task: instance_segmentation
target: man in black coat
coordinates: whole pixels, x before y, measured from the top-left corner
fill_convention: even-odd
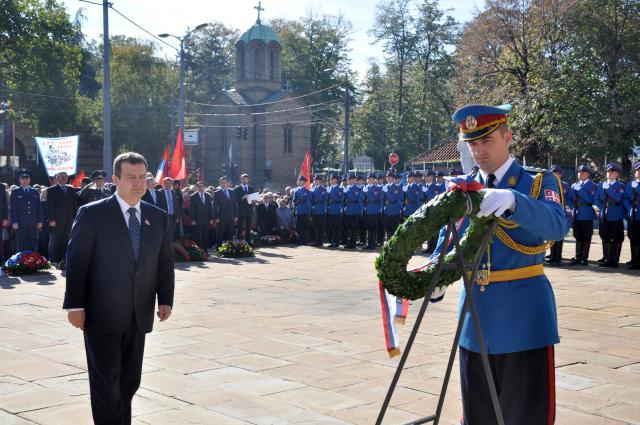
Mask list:
[[[181,182],[178,180],[173,180],[172,186],[175,196],[177,197],[180,211],[179,213],[180,219],[176,227],[176,231],[175,238],[182,238],[184,235],[183,223],[184,207],[183,209],[184,201],[184,197],[181,188]]]
[[[49,228],[49,257],[52,262],[57,263],[61,261],[65,256],[73,222],[78,205],[77,192],[75,188],[67,184],[68,176],[66,172],[60,172],[55,175],[56,185],[47,188],[46,203],[46,211]]]
[[[233,237],[234,224],[238,222],[238,203],[235,196],[234,190],[229,188],[229,180],[225,177],[221,177],[219,181],[220,188],[214,192],[214,216],[217,227],[217,244],[232,239]]]
[[[237,218],[238,216],[237,239],[249,239],[253,213],[253,204],[248,203],[247,200],[248,195],[257,192],[253,187],[249,185],[249,177],[246,173],[241,176],[241,184],[234,189],[236,199],[238,206],[238,211]]]
[[[79,206],[102,199],[110,197],[113,193],[106,187],[105,182],[106,172],[103,170],[96,170],[90,175],[93,182],[83,187],[77,194],[79,201]]]
[[[209,237],[209,226],[213,225],[213,217],[214,219],[212,200],[211,196],[205,192],[205,186],[203,182],[197,182],[197,192],[190,196],[189,210],[193,228],[194,237],[194,241],[204,250],[208,249],[210,244]]]
[[[155,177],[149,171],[146,176],[146,181],[147,189],[145,193],[142,198],[142,200],[155,206],[159,205],[158,204],[158,197],[156,191],[156,187]]]
[[[163,189],[156,190],[158,202],[157,206],[167,213],[170,219],[169,221],[170,225],[170,232],[172,239],[175,238],[176,229],[182,217],[182,203],[176,194],[172,187],[173,180],[169,177],[165,177],[163,180]]]
[[[158,303],[157,315],[162,322],[171,315],[174,293],[174,266],[166,213],[140,199],[145,192],[147,163],[141,155],[130,152],[119,155],[114,162],[113,178],[117,186],[115,195],[80,208],[72,229],[67,255],[66,286],[63,308],[68,311],[68,320],[75,327],[83,329],[88,368],[92,411],[95,424],[131,424],[131,401],[140,384],[145,337],[152,329],[156,299]]]
[[[0,216],[2,228],[1,226],[0,231],[0,260],[5,261],[5,244],[3,239],[2,241],[2,232],[4,228],[8,227],[8,193],[5,184],[0,183]]]
[[[276,204],[273,202],[273,195],[270,191],[263,196],[263,202],[257,206],[257,225],[259,236],[272,235],[276,234],[277,226]]]

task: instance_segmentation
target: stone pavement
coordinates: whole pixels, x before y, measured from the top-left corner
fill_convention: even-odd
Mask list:
[[[373,424],[397,363],[386,356],[373,263],[376,254],[301,247],[261,248],[254,259],[214,259],[204,264],[178,265],[175,312],[169,321],[156,324],[154,332],[148,336],[142,385],[134,401],[135,424]],[[640,424],[640,275],[621,270],[604,270],[593,267],[550,268],[546,270],[556,290],[562,342],[557,348],[557,424],[603,425]],[[0,424],[91,424],[85,359],[81,332],[70,326],[61,308],[65,281],[56,273],[23,279],[0,277]],[[400,424],[434,412],[455,325],[455,313],[459,286],[452,287],[442,303],[430,307],[384,423]],[[456,364],[445,406],[442,424],[455,424],[460,418],[459,383]],[[399,330],[403,341],[407,339],[417,307],[411,306],[407,325]],[[565,242],[565,258],[570,257],[575,245]],[[601,247],[593,245],[592,259],[600,257]],[[418,265],[424,258],[416,257],[413,262]]]

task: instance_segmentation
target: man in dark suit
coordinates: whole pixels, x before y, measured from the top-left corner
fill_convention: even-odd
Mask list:
[[[67,184],[68,176],[66,172],[60,172],[55,175],[56,184],[47,189],[46,200],[46,210],[49,227],[49,245],[48,250],[50,260],[55,263],[59,262],[64,258],[69,240],[72,225],[78,205],[78,200],[77,193],[75,188]]]
[[[163,189],[159,189],[157,192],[157,196],[158,202],[157,206],[166,212],[169,217],[171,239],[175,238],[175,230],[179,223],[182,217],[182,203],[173,190],[172,186],[173,180],[169,177],[165,177],[163,180]]]
[[[146,176],[146,181],[147,189],[142,199],[142,200],[155,206],[159,205],[158,204],[158,197],[156,191],[156,187],[155,177],[149,171]]]
[[[1,235],[2,230],[8,226],[8,196],[7,189],[5,184],[0,183],[0,216],[1,222],[0,235]],[[5,245],[4,241],[1,236],[0,237],[0,260],[4,261],[5,257]]]
[[[263,195],[263,202],[257,206],[257,229],[260,236],[271,235],[276,234],[277,226],[277,218],[276,211],[277,207],[273,200],[273,194],[270,192]]]
[[[212,199],[210,195],[205,192],[205,186],[203,182],[197,182],[197,192],[190,196],[189,210],[192,222],[194,237],[195,242],[203,249],[207,250],[210,244],[209,237],[209,226],[214,224]]]
[[[180,220],[176,227],[176,231],[175,238],[181,238],[184,236],[183,221],[184,217],[183,216],[184,210],[183,206],[184,200],[183,194],[181,188],[181,182],[178,180],[173,180],[172,186],[174,193],[178,200],[179,207],[180,213],[179,211]]]
[[[238,213],[239,207],[233,190],[229,188],[230,184],[226,177],[219,178],[220,188],[214,192],[214,216],[217,227],[217,244],[229,240],[233,238],[233,234],[234,224],[238,222]]]
[[[79,199],[79,206],[98,200],[107,198],[111,196],[112,192],[106,187],[105,182],[106,172],[103,170],[96,170],[91,175],[92,183],[88,184],[81,188],[77,195]]]
[[[141,200],[145,187],[147,164],[143,156],[130,152],[119,155],[114,161],[113,178],[118,190],[113,196],[81,207],[73,226],[67,254],[66,287],[63,308],[68,311],[68,320],[75,327],[83,329],[87,359],[93,419],[96,424],[123,425],[131,423],[131,401],[140,384],[145,337],[152,329],[154,308],[157,296],[158,306],[157,315],[162,322],[171,315],[174,293],[174,265],[168,230],[168,217],[163,211]]]
[[[237,239],[248,239],[250,235],[251,225],[253,213],[253,204],[248,203],[247,200],[248,195],[257,192],[253,187],[249,185],[249,177],[246,173],[241,176],[241,184],[237,186],[234,190],[238,207],[238,211],[237,218],[238,216]]]

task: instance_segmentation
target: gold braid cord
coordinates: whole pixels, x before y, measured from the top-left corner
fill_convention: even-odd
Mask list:
[[[544,244],[532,247],[520,244],[513,240],[504,229],[514,229],[520,226],[512,221],[499,217],[499,225],[496,229],[496,237],[504,244],[513,250],[526,255],[536,255],[545,252],[555,241],[549,241]],[[538,173],[535,178],[530,192],[530,196],[535,199],[537,199],[541,191],[544,173]],[[560,195],[563,206],[564,204],[564,199],[561,184],[560,186]]]

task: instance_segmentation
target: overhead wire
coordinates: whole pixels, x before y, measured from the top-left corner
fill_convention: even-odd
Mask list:
[[[299,107],[273,111],[269,111],[248,113],[188,113],[188,115],[197,116],[224,117],[241,116],[255,116],[273,114],[282,113],[299,110],[302,110],[319,106],[338,104],[341,101],[332,101],[324,102],[312,105],[307,105]]]
[[[335,84],[335,85],[319,90],[302,95],[281,100],[271,102],[257,103],[253,104],[231,105],[219,105],[213,104],[203,103],[192,101],[187,101],[185,102],[201,106],[219,107],[223,107],[236,108],[239,106],[243,107],[247,107],[266,106],[286,102],[288,102],[310,96],[333,89],[334,88],[340,86],[340,84]]]

